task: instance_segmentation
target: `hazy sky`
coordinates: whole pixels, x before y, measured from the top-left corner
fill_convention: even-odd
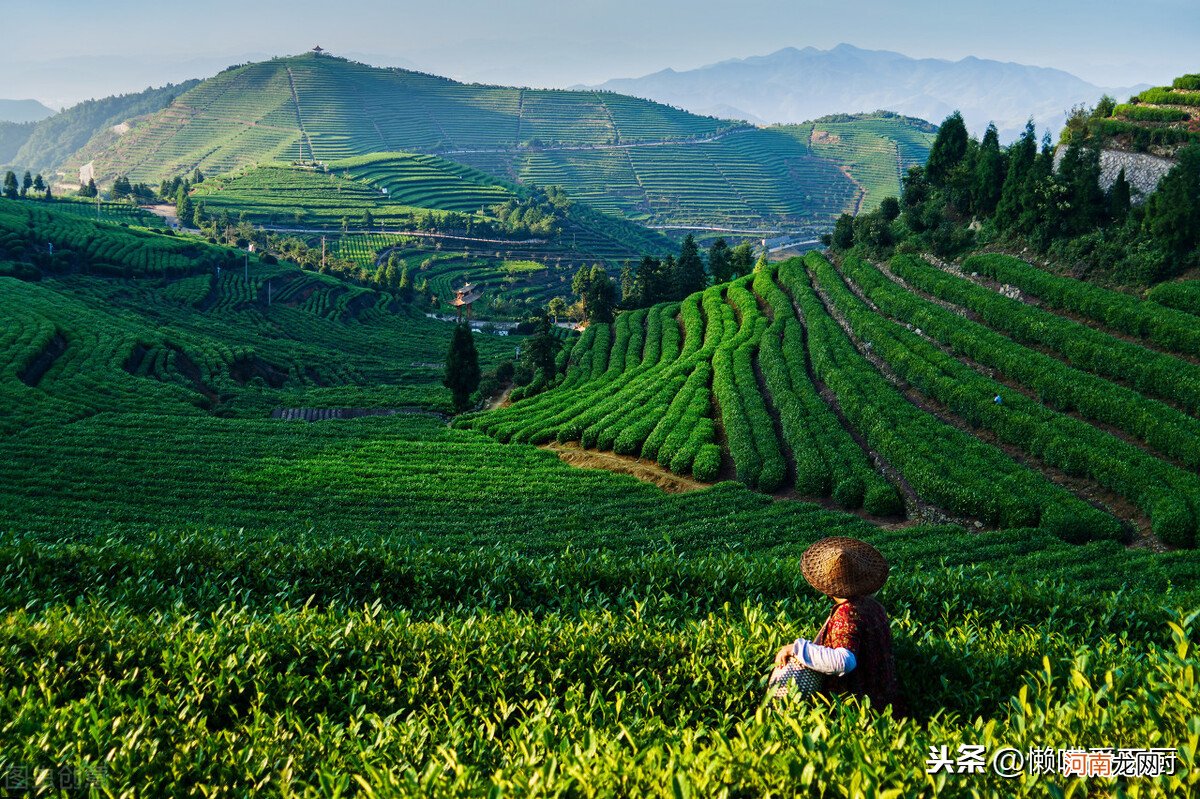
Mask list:
[[[786,46],[828,48],[844,41],[862,48],[894,50],[915,57],[958,59],[968,55],[1064,69],[1101,86],[1160,84],[1181,73],[1200,71],[1200,3],[1195,0],[868,0],[864,2],[777,0],[451,0],[418,3],[381,0],[102,0],[0,0],[0,98],[33,97],[55,105],[190,77],[206,77],[230,62],[303,51],[318,43],[335,53],[391,65],[414,66],[460,79],[535,86],[563,86],[640,75],[667,67],[686,69],[730,58],[765,54]]]

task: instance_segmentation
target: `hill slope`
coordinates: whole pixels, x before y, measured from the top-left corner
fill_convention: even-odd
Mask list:
[[[929,140],[927,124],[895,117],[873,118],[864,123],[864,153],[858,150],[859,137],[844,136],[845,151],[812,146],[812,127],[757,129],[609,92],[538,90],[461,84],[447,79],[398,69],[379,69],[337,58],[312,54],[234,67],[195,87],[160,112],[138,122],[119,136],[108,135],[92,142],[72,159],[67,170],[94,161],[100,181],[126,173],[131,179],[153,182],[200,167],[207,175],[228,172],[245,165],[278,161],[329,161],[377,152],[402,151],[439,154],[509,180],[542,185],[562,185],[578,200],[652,224],[770,229],[824,226],[841,211],[875,203],[882,195],[864,197],[864,187],[875,179],[854,177],[864,159],[890,176],[895,190],[904,163],[923,161]]]
[[[1038,526],[1067,540],[1136,537],[1143,545],[1193,546],[1200,512],[1200,425],[1193,416],[1200,404],[1200,366],[1188,359],[1196,347],[1187,315],[1147,302],[1136,313],[1155,317],[1157,332],[1175,323],[1184,337],[1133,342],[1003,296],[966,277],[951,275],[913,256],[898,256],[884,269],[849,254],[839,269],[812,253],[667,305],[624,313],[611,325],[593,325],[574,348],[562,384],[543,394],[462,422],[508,441],[571,442],[649,460],[707,482],[732,477],[768,493],[789,490],[883,518],[910,515],[1004,528]],[[1005,256],[986,256],[965,267],[1021,286],[1038,279],[1039,271]],[[1078,281],[1057,278],[1059,296],[1094,297],[1098,289]]]
[[[703,113],[712,108],[741,109],[746,116],[777,123],[798,122],[833,113],[884,109],[925,119],[940,120],[958,108],[970,127],[981,134],[989,121],[995,121],[1003,139],[1015,138],[1031,114],[1039,127],[1059,128],[1066,110],[1079,103],[1090,101],[1106,92],[1123,98],[1132,90],[1100,88],[1063,71],[968,57],[956,62],[937,59],[913,59],[895,52],[863,50],[844,43],[830,50],[786,48],[765,56],[731,60],[679,73],[670,69],[638,78],[615,79],[595,87],[645,97]]]
[[[2,160],[19,169],[27,169],[51,175],[74,154],[90,142],[94,148],[121,135],[113,128],[137,117],[158,111],[166,106],[182,92],[195,85],[198,81],[188,81],[178,85],[172,84],[135,93],[85,101],[41,121],[24,131],[25,136],[15,148],[10,145],[9,157]],[[75,162],[65,177],[68,184],[75,182],[78,176],[75,168],[84,162]]]
[[[384,295],[288,265],[251,264],[249,283],[232,252],[191,239],[62,217],[51,203],[0,201],[0,314],[14,322],[0,329],[0,499],[6,527],[0,543],[0,762],[71,763],[51,779],[96,781],[101,792],[149,796],[349,793],[355,783],[381,796],[550,795],[864,795],[1012,797],[1013,779],[984,772],[931,784],[924,758],[939,746],[1036,747],[1068,740],[1102,747],[1157,741],[1180,758],[1168,775],[1137,778],[1147,796],[1187,796],[1195,773],[1196,553],[1129,550],[1110,540],[1071,546],[1039,530],[972,533],[950,526],[875,527],[848,514],[804,502],[773,502],[733,482],[676,497],[626,476],[572,469],[547,452],[448,427],[432,413],[446,405],[439,364],[451,327],[393,308]],[[801,584],[799,552],[828,534],[867,539],[888,557],[892,574],[878,596],[891,613],[898,676],[911,718],[852,701],[806,702],[781,713],[762,710],[763,681],[777,646],[818,629],[829,604]],[[1123,776],[1029,781],[1030,797],[1123,790]],[[475,342],[487,367],[511,351],[513,342],[480,335]],[[270,417],[280,407],[324,408],[326,420],[310,423]],[[371,418],[338,418],[334,408],[403,412]]]
[[[23,123],[40,121],[55,114],[54,110],[35,100],[29,99],[24,100],[0,99],[0,122],[6,122]]]

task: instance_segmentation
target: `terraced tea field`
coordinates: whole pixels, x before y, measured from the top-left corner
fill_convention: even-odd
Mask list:
[[[889,115],[866,115],[809,125],[757,128],[607,92],[538,90],[463,84],[421,73],[373,68],[342,59],[309,54],[234,67],[200,84],[111,143],[110,137],[82,150],[106,182],[121,174],[151,182],[198,168],[211,177],[269,163],[322,163],[389,193],[389,203],[473,212],[505,186],[479,182],[468,169],[457,175],[444,161],[406,158],[395,164],[375,155],[399,152],[435,154],[482,171],[503,182],[564,187],[572,197],[600,211],[654,224],[820,231],[843,211],[872,208],[887,194],[899,192],[898,177],[908,165],[923,162],[934,136],[928,123]],[[347,188],[329,198],[330,187],[311,186],[319,200],[312,210],[293,199],[300,195],[299,177],[280,181],[277,203],[262,206],[265,213],[286,216],[302,210],[317,218],[340,214],[335,201],[358,212],[371,195]]]
[[[440,363],[451,328],[394,305],[389,296],[287,265],[249,264],[196,240],[57,215],[36,203],[0,203],[0,385],[0,764],[38,775],[73,775],[98,795],[347,795],[720,795],[722,791],[931,796],[1056,796],[1043,781],[1020,783],[987,774],[931,782],[924,762],[932,746],[1034,747],[1057,742],[1181,742],[1174,774],[1139,782],[1145,796],[1184,796],[1198,787],[1193,736],[1196,614],[1196,605],[1196,552],[1128,549],[1115,540],[1064,543],[1037,503],[1058,489],[994,455],[1016,497],[1003,510],[1042,526],[972,533],[950,526],[877,527],[840,510],[768,497],[734,481],[676,496],[627,476],[570,467],[545,450],[445,425]],[[639,392],[648,416],[676,410],[679,436],[661,436],[660,450],[697,451],[690,463],[735,469],[758,487],[791,483],[796,452],[822,458],[835,499],[849,505],[859,490],[878,512],[898,497],[842,422],[892,410],[868,435],[881,448],[889,427],[939,432],[861,358],[827,307],[835,308],[893,364],[902,364],[844,279],[869,292],[884,314],[904,318],[865,264],[828,265],[814,257],[591,328],[573,349],[563,385],[472,421],[548,424],[552,401],[589,399],[592,405],[564,423],[582,425]],[[890,610],[908,716],[851,701],[815,702],[780,713],[761,706],[762,682],[777,646],[816,629],[827,608],[800,577],[799,552],[831,533],[867,538],[888,556],[893,574],[879,596]],[[395,415],[307,422],[272,419],[279,407],[405,411]],[[979,440],[947,453],[943,434],[898,468],[921,490],[919,457],[984,458]],[[737,440],[735,412],[759,431],[782,430],[783,477],[768,435]],[[475,336],[485,369],[509,353],[514,341]],[[1065,790],[1116,789],[1114,778],[1067,778]],[[1069,498],[1066,509],[1105,530],[1109,517]],[[914,282],[934,267],[894,262]],[[914,347],[924,339],[894,324],[896,338]],[[621,430],[614,445],[632,449],[639,437]],[[683,404],[650,389],[680,387]],[[824,401],[835,390],[841,415]]]
[[[504,184],[479,171],[434,156],[391,153],[329,163],[328,170],[281,164],[254,168],[227,178],[211,178],[196,187],[192,198],[209,216],[222,213],[273,229],[302,232],[314,243],[324,234],[339,255],[373,268],[383,250],[397,245],[434,252],[457,251],[470,259],[532,259],[564,269],[603,261],[613,266],[649,254],[663,255],[675,247],[665,236],[576,203],[564,212],[556,235],[538,237],[497,233],[496,205],[529,197],[527,188]],[[473,229],[444,229],[445,212],[469,215]],[[367,212],[381,232],[372,234],[363,227]]]
[[[1100,538],[1138,541],[1142,546],[1194,546],[1200,502],[1200,425],[1194,417],[1200,402],[1200,365],[1195,361],[1193,316],[1041,271],[1007,256],[982,256],[966,261],[977,279],[952,274],[911,256],[898,256],[882,269],[851,255],[838,268],[814,253],[691,296],[680,304],[621,314],[612,326],[591,327],[572,351],[566,375],[555,388],[501,410],[466,418],[460,423],[516,443],[572,442],[648,461],[704,481],[732,478],[766,493],[791,492],[879,518],[951,518],[999,529],[1037,526],[1072,542]],[[994,292],[989,277],[1033,292],[1037,306]]]

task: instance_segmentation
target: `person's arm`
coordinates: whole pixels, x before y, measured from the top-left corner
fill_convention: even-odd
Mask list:
[[[815,671],[836,676],[842,676],[854,669],[857,664],[853,652],[844,647],[832,648],[815,644],[805,639],[798,639],[792,646],[792,656],[806,667]]]

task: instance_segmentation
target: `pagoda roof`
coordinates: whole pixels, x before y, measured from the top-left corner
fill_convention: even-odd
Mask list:
[[[473,291],[469,293],[459,290],[459,294],[454,299],[450,301],[450,305],[457,307],[468,305],[479,299],[482,295],[482,291]]]

